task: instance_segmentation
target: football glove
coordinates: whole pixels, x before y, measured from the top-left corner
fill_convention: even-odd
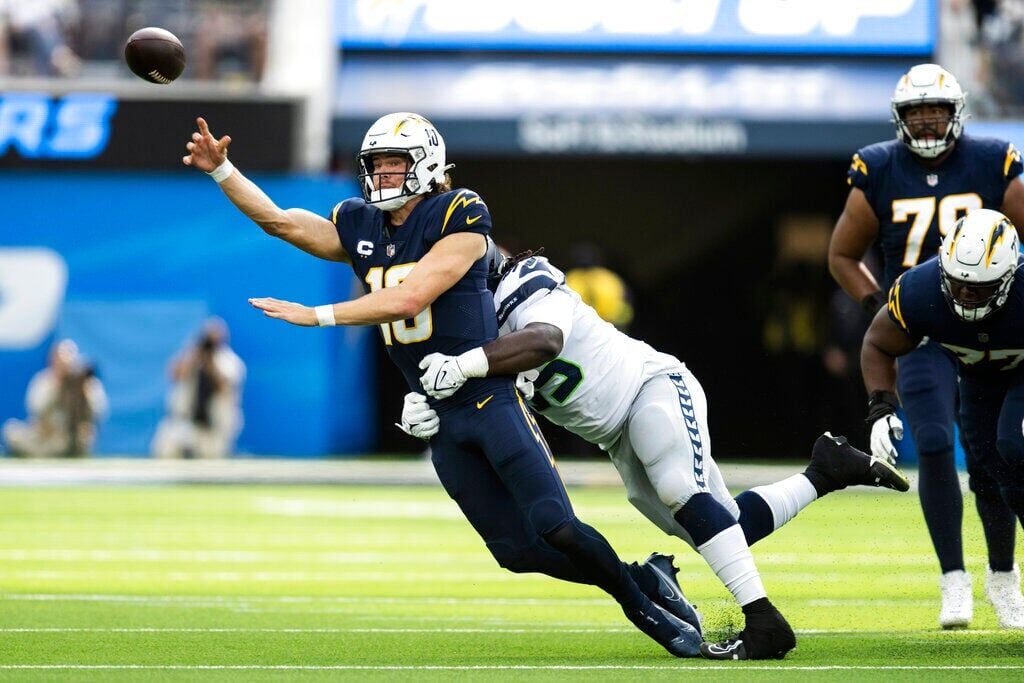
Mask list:
[[[410,435],[424,440],[428,440],[439,431],[439,418],[436,412],[428,405],[426,396],[411,391],[405,396],[402,414],[401,423],[395,423],[401,430]]]
[[[528,370],[519,373],[516,378],[516,387],[524,400],[529,401],[533,398],[535,390],[534,382],[539,375],[539,371],[535,370]]]
[[[870,447],[872,455],[877,458],[887,460],[891,465],[895,463],[898,454],[893,441],[902,440],[904,432],[903,422],[897,417],[895,412],[898,406],[898,398],[890,392],[880,391],[873,391],[869,400],[869,411],[867,421],[871,428],[870,439]]]
[[[450,356],[439,353],[428,354],[420,361],[419,368],[426,371],[420,377],[421,384],[428,395],[435,399],[444,399],[453,395],[469,378],[487,376],[488,362],[483,349],[478,347],[457,356]]]

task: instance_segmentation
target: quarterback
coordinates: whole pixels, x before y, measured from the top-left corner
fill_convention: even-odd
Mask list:
[[[230,138],[214,139],[202,118],[183,162],[209,172],[230,200],[265,231],[321,258],[350,263],[367,293],[350,301],[311,307],[270,298],[250,299],[250,303],[268,316],[301,326],[378,325],[389,355],[411,386],[418,385],[418,364],[427,354],[471,352],[497,336],[485,257],[491,218],[484,200],[468,189],[451,190],[443,138],[431,123],[419,115],[404,112],[383,116],[365,133],[358,159],[363,196],[338,203],[327,218],[299,209],[282,210],[226,160]],[[613,597],[633,624],[675,656],[696,656],[701,637],[697,629],[651,601],[602,535],[576,517],[537,424],[521,400],[510,377],[494,377],[469,381],[461,395],[434,404],[443,421],[433,441],[433,464],[441,482],[501,566],[514,571],[540,571],[556,578],[597,586]]]
[[[932,258],[902,274],[890,290],[887,307],[877,313],[865,337],[862,349],[862,370],[869,397],[872,451],[892,451],[891,433],[901,431],[896,414],[896,359],[914,351],[925,337],[955,357],[959,377],[960,421],[966,442],[969,472],[982,471],[996,483],[1002,498],[1020,522],[1024,524],[1024,435],[1021,430],[1024,408],[1024,284],[1017,276],[1023,264],[1016,227],[1000,212],[980,208],[959,219],[943,240],[938,258]],[[1024,629],[1024,598],[1021,594],[1019,568],[1015,563],[1006,571],[987,570],[985,589],[1003,628]]]
[[[601,319],[565,282],[563,274],[543,257],[531,256],[521,259],[508,259],[493,269],[498,279],[494,301],[501,337],[482,348],[487,362],[475,367],[466,365],[465,357],[436,354],[423,358],[422,388],[433,397],[449,396],[471,381],[470,377],[509,375],[539,367],[533,378],[532,406],[548,419],[606,450],[625,483],[629,500],[658,527],[695,547],[737,601],[745,614],[745,627],[737,637],[718,644],[702,643],[701,654],[714,659],[756,659],[781,658],[796,645],[794,633],[780,612],[770,603],[748,546],[783,525],[815,499],[849,485],[866,484],[908,490],[907,480],[886,461],[877,461],[849,446],[845,439],[824,435],[816,441],[810,465],[804,473],[731,497],[711,454],[705,395],[698,381],[680,361],[628,336]],[[415,419],[420,398],[408,396],[405,413],[409,419]]]

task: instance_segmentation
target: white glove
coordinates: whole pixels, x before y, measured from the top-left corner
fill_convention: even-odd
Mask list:
[[[904,430],[903,423],[895,414],[890,413],[880,417],[872,424],[870,438],[870,446],[872,455],[877,458],[886,460],[891,464],[896,464],[897,452],[893,442],[903,439]]]
[[[410,435],[417,438],[428,440],[439,431],[439,418],[436,412],[427,404],[427,397],[411,391],[405,396],[402,414],[401,423],[395,423],[401,430]]]
[[[532,399],[535,391],[534,382],[539,375],[539,371],[534,369],[521,372],[516,376],[516,388],[522,396],[524,400],[528,401]]]
[[[428,354],[420,361],[419,368],[426,370],[419,379],[427,395],[435,399],[444,399],[453,395],[470,377],[486,377],[489,363],[482,348],[478,347],[457,356],[450,356],[439,353]]]

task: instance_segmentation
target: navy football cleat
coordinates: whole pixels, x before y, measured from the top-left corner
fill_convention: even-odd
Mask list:
[[[646,600],[646,606],[632,613],[623,610],[627,617],[638,629],[664,647],[670,653],[679,658],[694,657],[699,656],[702,637],[691,625],[677,618],[650,600]]]
[[[638,566],[646,570],[657,579],[658,585],[657,592],[648,596],[651,600],[676,617],[693,627],[702,636],[702,618],[696,607],[687,600],[678,583],[677,576],[679,569],[674,566],[674,556],[657,553],[653,553]]]
[[[825,432],[814,444],[808,470],[814,470],[827,480],[837,490],[856,485],[883,487],[902,492],[909,491],[909,480],[901,471],[888,461],[871,456],[850,445],[845,437],[837,437]]]
[[[781,659],[796,646],[795,634],[781,613],[773,608],[770,612],[746,615],[746,628],[735,637],[718,643],[705,642],[700,645],[700,653],[705,658],[719,660],[744,660]]]

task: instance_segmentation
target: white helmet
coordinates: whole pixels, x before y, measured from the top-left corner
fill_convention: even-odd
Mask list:
[[[897,131],[897,138],[902,142],[914,153],[924,158],[934,158],[945,152],[962,135],[964,118],[965,94],[954,76],[937,64],[922,64],[912,67],[899,81],[891,101],[891,111]],[[902,115],[908,108],[926,104],[944,104],[949,106],[951,110],[950,120],[945,133],[936,139],[916,139],[910,132]]]
[[[1016,228],[1006,216],[996,210],[978,209],[960,218],[944,239],[939,252],[942,290],[953,312],[963,320],[974,321],[983,319],[1005,304],[1018,265],[1019,241]]]
[[[358,157],[360,183],[364,199],[369,203],[385,211],[398,209],[415,196],[425,194],[443,181],[445,173],[454,166],[445,164],[445,142],[430,121],[415,113],[399,112],[383,116],[371,126],[364,137]],[[410,164],[401,187],[393,188],[375,189],[372,156],[381,153],[401,154],[409,157]]]

